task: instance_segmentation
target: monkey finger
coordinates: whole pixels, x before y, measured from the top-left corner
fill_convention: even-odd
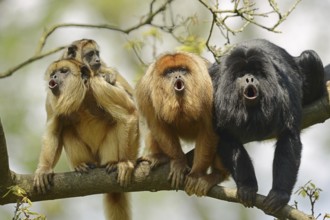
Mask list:
[[[116,162],[109,162],[106,166],[105,168],[107,173],[109,174],[116,171],[118,168],[117,164],[118,165]]]
[[[36,175],[34,179],[34,184],[33,182],[34,186],[34,189],[39,193],[43,192],[41,190],[40,184],[41,186],[40,180],[40,176],[38,175]]]
[[[89,168],[88,164],[84,163],[82,163],[80,164],[74,168],[75,171],[81,173],[87,173],[89,172]]]

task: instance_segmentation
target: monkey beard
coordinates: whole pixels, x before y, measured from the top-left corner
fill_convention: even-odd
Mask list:
[[[84,100],[88,87],[84,84],[82,79],[78,78],[80,76],[76,76],[70,75],[72,76],[67,77],[63,83],[61,88],[60,89],[60,95],[57,99],[57,97],[52,95],[53,99],[52,104],[52,106],[55,112],[59,115],[68,115],[71,113],[78,111]]]
[[[242,89],[238,87],[236,83],[222,78],[219,79],[219,84],[218,89],[215,93],[215,98],[217,101],[215,104],[215,114],[217,118],[217,129],[226,128],[231,130],[239,136],[253,136],[257,138],[263,138],[273,132],[285,123],[283,115],[288,115],[289,107],[288,105],[289,101],[288,91],[277,83],[277,79],[271,76],[268,78],[261,78],[259,88],[260,98],[258,102],[255,106],[247,106],[243,100],[243,93]]]
[[[183,82],[184,80],[185,89],[179,94],[176,93],[174,87],[174,83],[166,77],[155,77],[152,81],[153,89],[152,87],[150,92],[153,108],[154,108],[158,118],[168,123],[191,122],[199,120],[204,114],[211,114],[212,104],[212,96],[213,90],[211,80],[207,77],[205,77],[196,73],[192,73],[189,75],[184,77]]]

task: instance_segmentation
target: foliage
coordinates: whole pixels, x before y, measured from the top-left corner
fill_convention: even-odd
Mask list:
[[[311,207],[311,215],[315,218],[317,219],[318,218],[322,215],[320,214],[317,215],[319,216],[315,216],[315,204],[318,199],[319,201],[320,193],[323,190],[319,188],[310,180],[304,185],[298,188],[298,190],[294,193],[303,197],[304,198],[308,197]],[[325,219],[330,218],[330,216],[329,214],[325,214],[323,219]],[[298,210],[298,204],[295,200],[295,206]]]
[[[27,194],[24,189],[20,188],[19,186],[15,185],[16,186],[12,186],[8,187],[8,192],[2,197],[6,197],[7,195],[12,194],[18,197],[14,214],[13,220],[46,220],[45,216],[36,212],[31,211],[30,208],[32,207],[32,203],[28,197],[27,198]]]

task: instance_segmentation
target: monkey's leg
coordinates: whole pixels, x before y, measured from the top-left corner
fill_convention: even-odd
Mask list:
[[[82,141],[77,137],[72,129],[68,129],[63,132],[63,137],[64,147],[68,161],[69,161],[71,166],[75,171],[80,172],[88,172],[90,168],[94,168],[97,164],[95,158],[94,158],[92,153]]]
[[[183,151],[178,138],[175,133],[174,135],[171,130],[167,128],[163,125],[156,125],[151,131],[148,135],[147,144],[151,153],[143,158],[150,160],[152,165],[158,165],[170,160],[170,173],[168,178],[171,182],[171,186],[176,189],[179,189],[180,186],[182,186],[186,175],[189,171],[189,168],[187,164],[187,160]]]
[[[145,144],[147,152],[147,153],[148,154],[144,155],[138,159],[138,162],[146,161],[149,162],[150,166],[151,169],[155,167],[159,166],[166,163],[170,161],[170,158],[166,155],[164,153],[159,146],[158,142],[154,139],[151,132],[149,131],[148,131],[145,138]]]
[[[244,206],[249,207],[253,207],[255,203],[256,197],[256,192],[258,191],[258,187],[256,178],[255,173],[252,162],[248,154],[243,145],[228,134],[222,134],[219,141],[217,150],[220,157],[226,169],[228,169],[236,183],[237,187],[237,195],[238,199],[242,202]]]
[[[206,175],[207,170],[211,165],[213,161],[215,156],[216,150],[217,137],[213,132],[206,129],[202,129],[203,131],[199,133],[196,140],[195,151],[192,168],[190,172],[187,176],[185,184],[185,190],[189,196],[190,195],[195,194],[199,196],[205,195],[210,188],[212,183],[212,187],[216,178],[210,178],[218,175],[211,175],[211,177],[206,177],[202,180],[201,178]]]
[[[265,208],[266,212],[273,213],[280,209],[289,202],[292,191],[297,178],[297,175],[300,164],[302,146],[300,138],[299,132],[289,131],[285,131],[280,135],[278,140],[276,146],[273,164],[273,185],[271,190],[264,201]]]
[[[127,186],[131,181],[131,179],[134,169],[138,151],[138,124],[137,119],[133,120],[131,117],[127,116],[127,121],[123,122],[119,121],[115,124],[111,126],[113,127],[108,131],[106,131],[106,137],[100,147],[99,152],[99,156],[101,163],[101,165],[106,167],[106,172],[110,173],[114,171],[118,171],[117,182],[122,186]],[[135,131],[132,127],[136,126]],[[133,131],[134,135],[130,133]],[[130,140],[134,138],[134,141]],[[133,143],[136,145],[131,145]]]

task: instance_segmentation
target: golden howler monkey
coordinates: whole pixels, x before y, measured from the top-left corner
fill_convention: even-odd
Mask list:
[[[215,156],[216,150],[216,144],[218,139],[212,128],[212,115],[213,95],[212,82],[207,70],[208,64],[205,60],[195,54],[182,52],[164,54],[159,57],[148,68],[145,74],[136,86],[136,97],[139,111],[145,119],[150,130],[146,137],[145,143],[147,148],[146,155],[140,159],[149,161],[152,167],[153,167],[170,160],[170,172],[169,177],[172,187],[177,189],[184,184],[185,191],[189,194],[195,194],[199,196],[205,195],[211,187],[225,179],[228,173],[223,169],[220,159]],[[187,165],[187,159],[181,147],[180,139],[182,139],[195,142],[195,151],[191,171]],[[213,172],[207,175],[206,171],[211,165],[213,168]]]
[[[112,86],[99,75],[95,75],[88,66],[73,59],[64,59],[52,63],[46,71],[45,79],[48,83],[46,106],[47,120],[46,130],[43,137],[42,146],[38,166],[35,174],[34,185],[38,192],[45,192],[52,186],[53,170],[60,156],[63,146],[72,168],[79,172],[86,172],[93,167],[105,167],[107,172],[118,171],[117,180],[121,186],[125,186],[130,182],[139,146],[138,115],[134,104],[131,98],[124,89]],[[108,219],[130,219],[130,206],[126,193],[109,193],[104,196],[105,211]]]

